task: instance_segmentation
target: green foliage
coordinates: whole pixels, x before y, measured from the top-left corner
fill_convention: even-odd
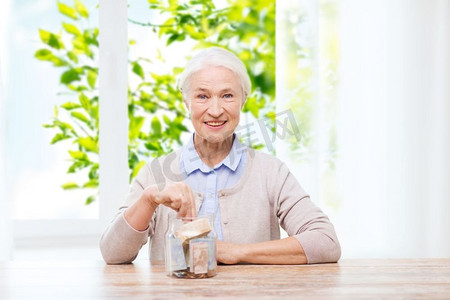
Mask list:
[[[212,46],[226,47],[238,55],[247,66],[253,86],[253,93],[249,96],[243,111],[255,118],[265,117],[274,122],[275,74],[275,1],[232,0],[225,9],[216,9],[213,0],[194,0],[188,1],[168,0],[164,1],[148,0],[149,8],[165,18],[161,24],[130,22],[148,27],[164,40],[168,47],[181,47],[184,41],[194,42],[194,50]],[[99,181],[98,164],[99,145],[98,90],[97,86],[98,28],[86,28],[84,25],[90,14],[81,1],[75,0],[72,5],[58,2],[58,11],[69,19],[61,24],[62,28],[58,33],[51,32],[40,29],[39,34],[44,48],[36,50],[35,57],[39,60],[46,61],[61,69],[60,82],[73,97],[55,107],[54,116],[50,123],[43,126],[55,130],[52,144],[66,140],[73,142],[68,152],[71,162],[68,173],[75,173],[86,170],[88,175],[84,183],[69,182],[61,186],[65,189],[88,188],[97,190]],[[137,84],[129,84],[128,93],[129,142],[128,147],[128,160],[131,180],[145,164],[149,157],[156,157],[173,151],[174,144],[181,144],[181,135],[188,131],[187,126],[186,111],[179,92],[176,87],[176,76],[183,70],[179,67],[174,67],[170,73],[159,74],[153,71],[152,62],[147,58],[131,57],[129,61],[130,74],[134,74]],[[97,192],[86,199],[85,204],[93,203],[97,196]],[[131,39],[128,46],[132,47],[137,42]],[[161,54],[157,59],[166,60]],[[258,149],[264,145],[253,145]]]

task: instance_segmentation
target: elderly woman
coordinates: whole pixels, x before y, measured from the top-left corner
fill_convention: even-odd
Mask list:
[[[142,168],[132,184],[128,195],[117,216],[103,234],[100,243],[101,253],[108,264],[130,263],[134,260],[142,246],[151,240],[150,260],[164,260],[164,239],[169,215],[190,216],[213,213],[215,217],[214,226],[218,236],[217,249],[217,261],[226,264],[246,263],[265,264],[295,264],[335,262],[340,258],[340,246],[332,224],[324,213],[315,206],[284,163],[272,156],[256,152],[240,143],[234,132],[239,123],[240,112],[251,89],[250,80],[244,65],[232,52],[214,47],[200,51],[187,65],[179,80],[179,86],[185,104],[190,114],[195,132],[187,143],[179,151],[154,160]],[[280,240],[280,224],[290,236]]]

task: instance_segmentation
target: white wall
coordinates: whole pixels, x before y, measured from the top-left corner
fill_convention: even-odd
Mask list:
[[[4,97],[3,93],[4,87],[2,74],[0,72],[0,261],[9,259],[11,256],[12,239],[11,228],[12,230],[10,215],[10,201],[8,196],[7,198],[6,181],[6,172],[4,147],[5,143],[4,135],[5,129],[5,117],[6,115],[4,109]],[[0,57],[0,71],[3,64],[1,64],[2,59]]]
[[[6,90],[5,79],[5,68],[1,61],[4,61],[5,53],[0,50],[0,261],[9,259],[11,255],[12,239],[10,213],[10,202],[6,190],[6,173],[5,152],[4,148],[5,142],[5,126],[6,122],[5,101]],[[8,21],[8,11],[9,1],[6,0],[3,4],[3,8],[0,12],[0,44],[3,44],[6,40],[5,36],[6,32],[6,25]]]
[[[450,160],[448,154],[450,150],[450,92],[449,88],[450,76],[450,5],[448,1],[403,0],[397,1],[364,1],[341,1],[341,66],[339,142],[340,156],[338,164],[339,176],[344,202],[337,225],[341,237],[344,257],[429,257],[450,256],[450,218],[446,217],[450,209]]]

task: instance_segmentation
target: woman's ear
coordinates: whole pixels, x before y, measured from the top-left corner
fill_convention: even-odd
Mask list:
[[[244,93],[243,99],[241,103],[241,110],[242,110],[244,106],[247,99],[247,95],[245,94]]]
[[[188,100],[183,96],[183,101],[186,107],[186,108],[190,114],[191,109],[190,108],[190,101]]]

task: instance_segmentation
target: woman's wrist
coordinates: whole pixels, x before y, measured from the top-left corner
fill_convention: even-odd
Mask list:
[[[126,222],[136,230],[141,231],[146,229],[158,205],[153,201],[154,193],[153,188],[147,188],[142,194],[140,198],[134,204],[127,208],[124,215]]]
[[[158,191],[158,190],[157,186],[150,186],[145,189],[142,195],[139,200],[140,201],[141,201],[147,205],[149,210],[154,211],[155,211],[158,205],[159,205],[155,200],[155,196],[157,195]]]
[[[238,263],[248,263],[250,259],[250,250],[251,244],[237,244],[236,251],[236,259]]]

